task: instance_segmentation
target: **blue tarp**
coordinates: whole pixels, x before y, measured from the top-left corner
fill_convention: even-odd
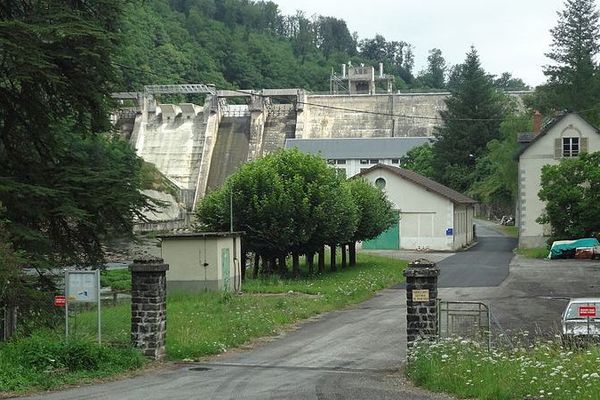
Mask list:
[[[569,240],[555,241],[552,245],[549,256],[551,259],[564,258],[574,258],[576,248],[588,248],[598,246],[600,245],[599,241],[595,238],[583,238],[585,239]]]

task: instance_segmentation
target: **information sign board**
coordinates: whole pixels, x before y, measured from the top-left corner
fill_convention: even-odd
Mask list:
[[[98,302],[98,274],[94,271],[69,271],[68,275],[67,292],[66,294],[69,302]]]
[[[422,289],[418,290],[413,290],[412,293],[412,301],[415,302],[426,302],[430,300],[429,291],[430,290],[425,289]]]

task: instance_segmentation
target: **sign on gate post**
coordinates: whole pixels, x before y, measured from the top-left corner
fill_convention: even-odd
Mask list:
[[[66,271],[65,276],[65,295],[66,299],[65,306],[65,333],[67,338],[69,333],[69,326],[68,315],[70,303],[97,303],[97,315],[98,343],[101,343],[101,312],[100,289],[100,270],[93,271]]]

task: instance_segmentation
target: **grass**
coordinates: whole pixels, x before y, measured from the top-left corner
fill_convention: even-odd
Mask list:
[[[514,238],[518,238],[518,227],[514,226],[498,225],[497,228],[507,236]]]
[[[507,399],[550,399],[563,400],[598,399],[600,391],[600,378],[598,366],[600,362],[600,347],[593,347],[573,351],[562,348],[558,340],[525,345],[519,347],[494,349],[490,352],[476,343],[458,339],[448,339],[432,344],[421,343],[411,352],[406,372],[409,377],[418,385],[434,391],[450,393],[462,398],[468,398],[488,400]]]
[[[98,379],[119,374],[129,370],[140,368],[146,362],[139,352],[130,347],[116,348],[98,345],[90,341],[70,338],[68,342],[54,332],[38,332],[31,336],[14,340],[0,345],[0,398],[34,390],[45,390],[71,384],[92,382]]]
[[[539,247],[535,248],[518,248],[516,249],[516,253],[525,257],[530,258],[542,259],[547,257],[549,253],[549,252],[548,248],[544,247]]]
[[[356,266],[342,271],[294,280],[273,278],[261,279],[248,279],[243,283],[243,295],[220,292],[208,292],[197,294],[174,293],[169,295],[167,302],[167,321],[168,325],[167,354],[171,360],[193,359],[222,352],[227,349],[245,344],[258,337],[275,334],[291,324],[318,314],[355,304],[371,297],[376,291],[403,280],[402,272],[406,266],[406,262],[373,255],[359,254]],[[130,303],[123,303],[113,307],[105,307],[103,311],[103,340],[119,344],[129,343]],[[95,334],[95,312],[79,314],[76,334],[91,337]]]

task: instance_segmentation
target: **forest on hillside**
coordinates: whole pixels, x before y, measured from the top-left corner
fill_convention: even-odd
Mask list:
[[[342,63],[362,64],[376,66],[382,61],[386,74],[395,75],[394,90],[419,89],[445,89],[452,86],[457,75],[456,69],[446,64],[441,49],[431,49],[424,71],[414,71],[414,56],[412,44],[400,40],[391,40],[380,35],[370,38],[360,38],[356,32],[352,33],[345,21],[331,16],[307,15],[300,11],[293,15],[283,15],[276,4],[270,1],[230,0],[149,0],[142,2],[130,2],[126,4],[121,25],[122,43],[114,61],[120,75],[120,86],[116,90],[138,90],[146,84],[211,83],[220,88],[256,89],[269,88],[302,88],[313,91],[328,91],[331,69],[339,73]],[[505,73],[492,79],[498,88],[510,90],[528,89],[523,81]]]

